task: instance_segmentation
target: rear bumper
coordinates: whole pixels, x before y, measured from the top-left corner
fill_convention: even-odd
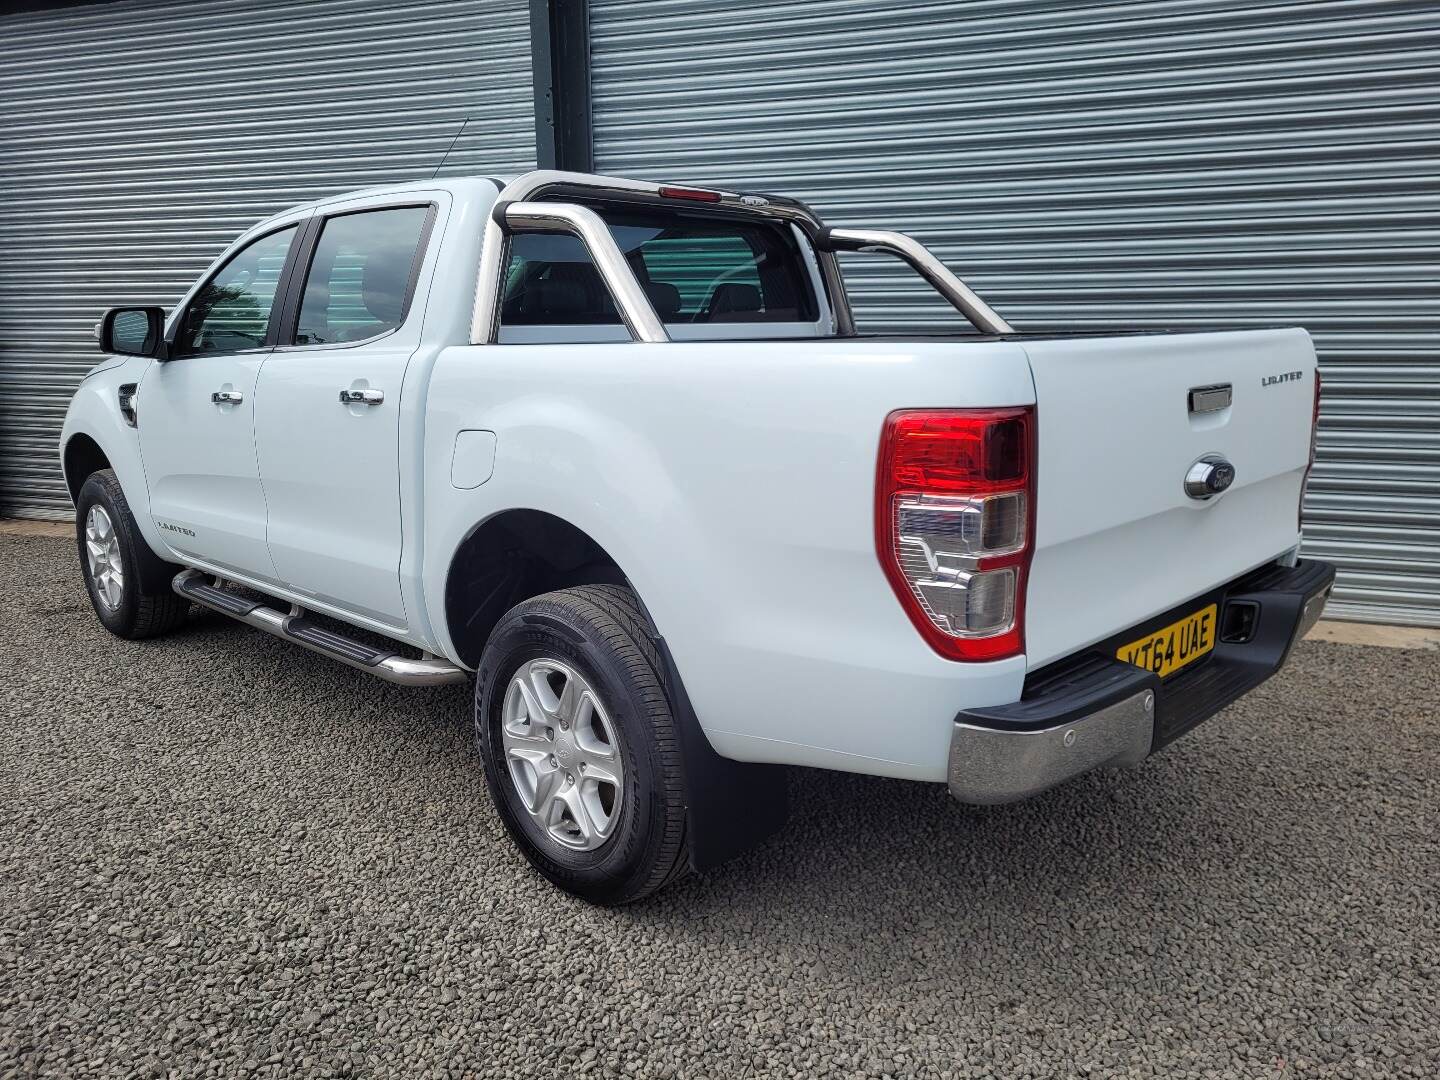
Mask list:
[[[1025,798],[1092,769],[1137,764],[1260,684],[1283,665],[1293,645],[1318,621],[1335,577],[1333,565],[1305,559],[1293,567],[1267,566],[1078,655],[1028,674],[1021,700],[1011,705],[960,712],[955,721],[949,750],[948,785],[953,797],[966,803],[997,804]],[[1163,626],[1211,601],[1220,604],[1220,625],[1225,628],[1227,610],[1249,608],[1252,617],[1245,640],[1218,641],[1212,655],[1162,682],[1155,674],[1115,659],[1115,649],[1152,626]]]

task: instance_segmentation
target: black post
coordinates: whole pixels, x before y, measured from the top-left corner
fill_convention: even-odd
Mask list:
[[[588,0],[529,0],[535,109],[537,167],[586,172],[593,171],[590,90]]]

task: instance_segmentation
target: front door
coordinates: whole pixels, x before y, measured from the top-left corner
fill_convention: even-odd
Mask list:
[[[389,627],[403,629],[407,622],[400,583],[402,545],[400,439],[401,394],[407,366],[418,345],[422,312],[409,309],[435,210],[429,205],[379,205],[363,202],[332,213],[319,223],[297,312],[261,371],[257,393],[256,441],[268,508],[268,546],[278,576],[292,590]]]
[[[254,410],[258,375],[271,345],[271,318],[276,312],[276,296],[298,228],[293,223],[248,243],[227,260],[195,294],[178,321],[169,360],[149,366],[136,397],[137,427],[152,516],[173,553],[184,561],[262,581],[276,580],[265,538],[265,507],[254,446]]]

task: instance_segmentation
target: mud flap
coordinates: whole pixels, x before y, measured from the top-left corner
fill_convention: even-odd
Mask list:
[[[788,769],[781,765],[740,762],[722,757],[713,749],[701,727],[665,640],[652,630],[651,640],[662,662],[671,709],[679,730],[687,794],[687,818],[691,867],[698,872],[709,869],[749,850],[783,829],[788,819]]]

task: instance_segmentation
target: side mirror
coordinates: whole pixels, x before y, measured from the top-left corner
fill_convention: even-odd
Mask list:
[[[133,307],[129,308],[113,308],[107,311],[97,329],[101,352],[148,357],[163,360],[168,359],[164,333],[164,310],[159,307]]]

